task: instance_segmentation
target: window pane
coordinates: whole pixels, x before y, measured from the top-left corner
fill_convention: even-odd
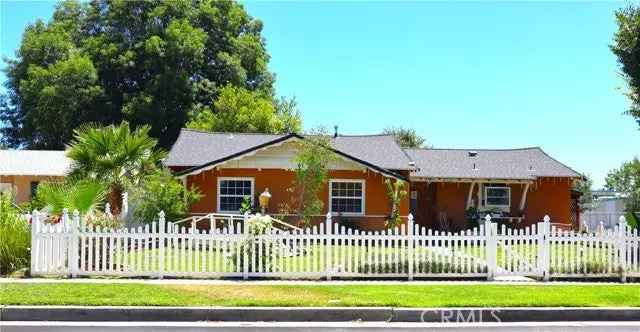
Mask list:
[[[239,211],[242,203],[245,197],[253,197],[252,188],[252,181],[248,180],[221,180],[219,190],[220,202],[219,211]]]
[[[509,200],[510,190],[507,188],[487,188],[486,193],[486,201],[488,205],[498,205],[509,206]]]
[[[332,197],[331,204],[331,211],[343,213],[362,213],[363,211],[362,201],[363,195],[362,189],[363,185],[361,182],[331,182],[331,193]]]

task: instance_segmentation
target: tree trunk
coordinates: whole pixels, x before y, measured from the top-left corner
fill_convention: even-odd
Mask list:
[[[115,216],[119,216],[121,211],[122,205],[122,189],[118,186],[113,186],[110,191],[108,195],[108,201],[110,205],[111,209],[111,213]]]

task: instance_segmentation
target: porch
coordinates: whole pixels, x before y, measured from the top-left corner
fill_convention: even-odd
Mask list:
[[[453,232],[471,228],[475,226],[479,220],[488,214],[497,222],[513,228],[521,228],[541,221],[545,214],[549,214],[554,223],[571,224],[571,214],[570,210],[571,202],[570,192],[571,180],[547,178],[534,180],[524,179],[412,179],[411,194],[411,211],[415,217],[417,223],[429,228]]]

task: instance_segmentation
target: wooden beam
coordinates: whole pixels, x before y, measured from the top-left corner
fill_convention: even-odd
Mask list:
[[[471,182],[468,193],[467,200],[466,208],[468,209],[471,207],[472,203],[472,198],[474,186],[475,186],[476,182]]]
[[[527,195],[530,185],[531,184],[527,183],[524,188],[520,202],[520,204],[519,208],[520,212],[524,211],[524,208],[526,203]]]

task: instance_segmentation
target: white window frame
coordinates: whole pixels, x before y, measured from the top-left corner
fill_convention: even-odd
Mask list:
[[[484,197],[485,207],[490,208],[498,208],[508,212],[510,210],[511,206],[511,187],[507,185],[484,185],[484,193],[483,191]],[[488,199],[488,190],[491,189],[500,189],[505,190],[507,191],[507,195],[508,201],[507,205],[501,205],[489,204]]]
[[[218,213],[239,213],[239,210],[232,211],[222,210],[221,207],[221,181],[251,181],[251,205],[253,206],[254,202],[255,190],[255,178],[251,177],[217,177],[217,186],[216,191],[217,203],[216,207]],[[226,195],[224,196],[239,197],[236,195]]]
[[[329,194],[328,209],[330,213],[335,214],[339,214],[345,216],[364,216],[366,209],[366,181],[362,179],[329,179],[329,185],[328,190]],[[362,211],[360,213],[348,212],[334,212],[332,206],[333,195],[332,192],[332,187],[333,183],[360,183],[362,186],[362,196],[360,197],[361,203],[361,207]],[[340,196],[336,198],[351,198],[356,199],[359,197],[346,197]]]

